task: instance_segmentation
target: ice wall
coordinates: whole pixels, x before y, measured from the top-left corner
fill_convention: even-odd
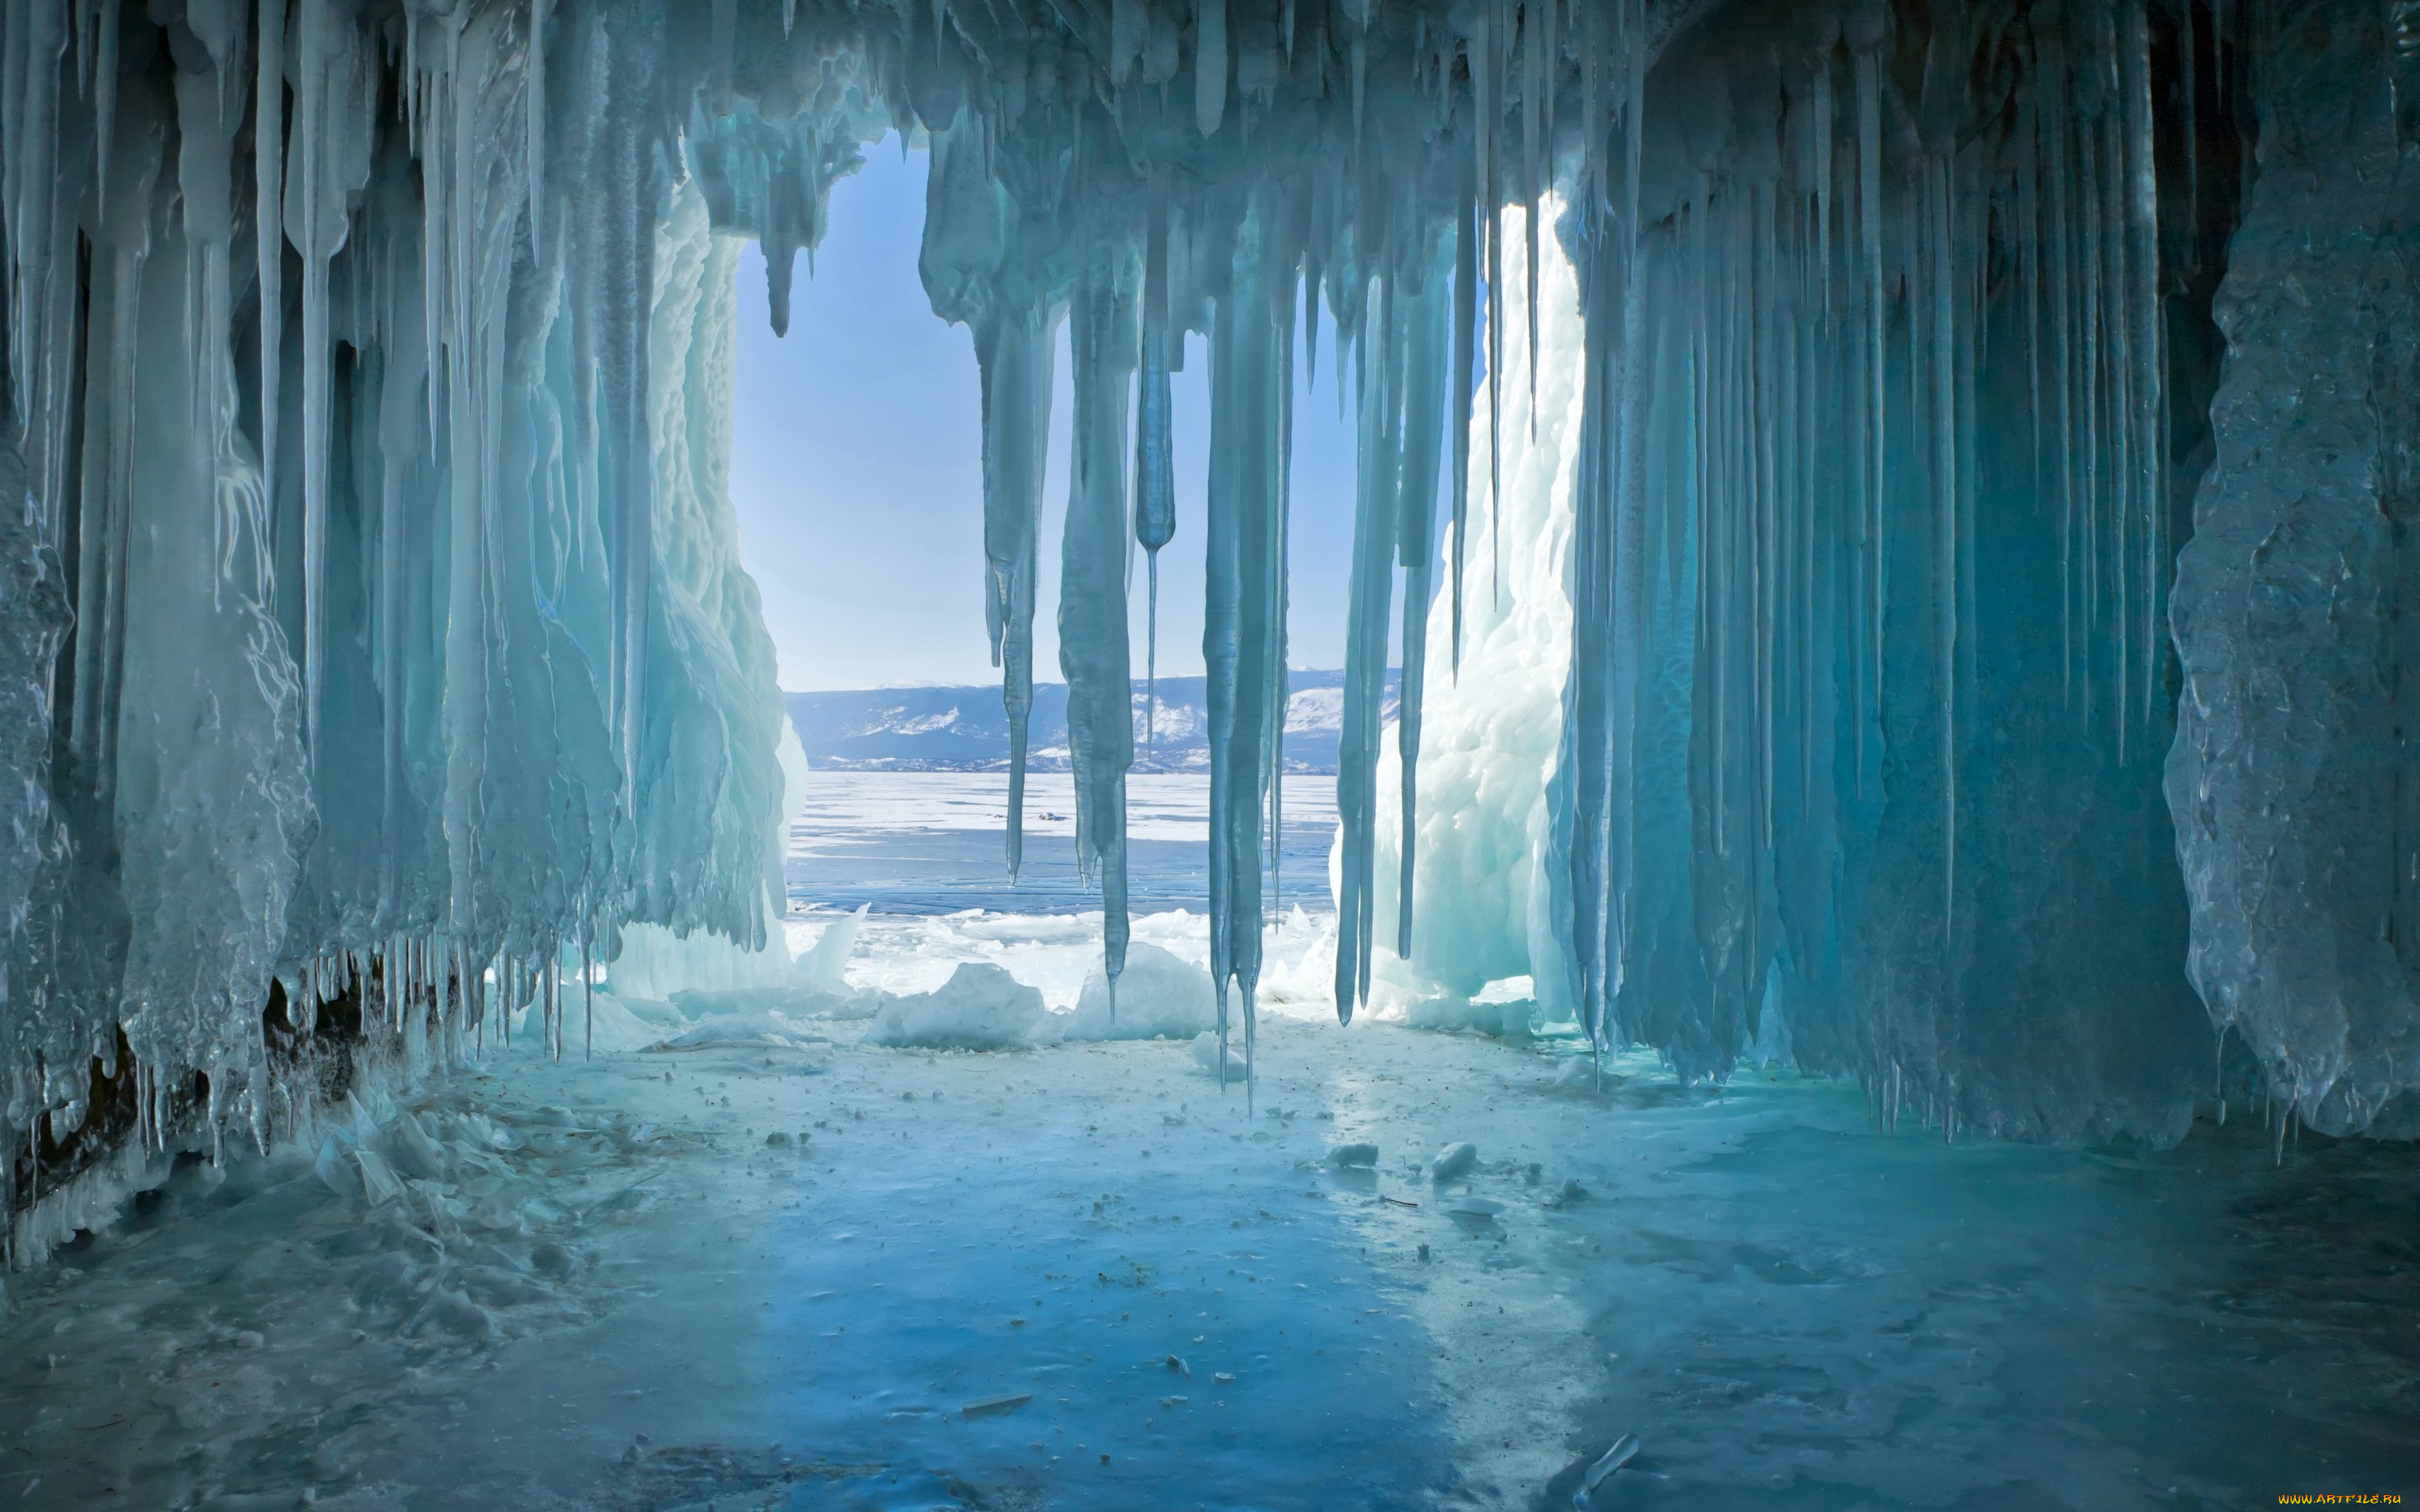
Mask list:
[[[1760,1031],[1808,1067],[1858,1073],[1884,1118],[2034,1138],[2179,1137],[2216,1065],[2209,1023],[2185,980],[2186,917],[2156,768],[2170,738],[2172,660],[2161,627],[2177,522],[2169,324],[2161,291],[2193,251],[2162,239],[2197,187],[2193,108],[2221,119],[2212,69],[2246,34],[2210,35],[2207,9],[2123,4],[2028,11],[1744,6],[1668,49],[1649,83],[1644,154],[1634,219],[1601,218],[1585,278],[1593,403],[1579,495],[1578,642],[1563,779],[1573,802],[1573,951],[1585,1022],[1666,1049],[1684,1075],[1721,1075]],[[1760,26],[1772,46],[1759,59],[1735,43]]]
[[[2420,1040],[2420,783],[2415,783],[2420,572],[2420,480],[2412,452],[2420,431],[2420,73],[2413,69],[2420,20],[2406,7],[2281,14],[2263,65],[2257,176],[2218,308],[2232,355],[2212,412],[2218,456],[2196,500],[2194,537],[2180,558],[2172,621],[2187,679],[2167,779],[2194,923],[2189,970],[2214,1018],[2257,1052],[2278,1097],[2317,1128],[2420,1131],[2412,1069]]]

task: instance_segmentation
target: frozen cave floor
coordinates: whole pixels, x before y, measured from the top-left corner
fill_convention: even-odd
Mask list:
[[[1876,1134],[1855,1087],[1756,1071],[1720,1091],[1682,1091],[1646,1057],[1622,1058],[1603,1091],[1571,1076],[1574,1044],[1268,1020],[1254,1113],[1170,1040],[974,1054],[860,1046],[860,1023],[829,1023],[829,1043],[618,1054],[555,1065],[524,1045],[423,1086],[381,1135],[401,1195],[337,1191],[307,1149],[216,1167],[188,1160],[118,1224],[11,1281],[0,1336],[0,1505],[254,1508],[1567,1508],[1587,1465],[1625,1433],[1643,1446],[1592,1502],[1597,1508],[2252,1507],[2291,1491],[2420,1491],[2420,1160],[2411,1147],[2308,1139],[2276,1161],[2256,1112],[2163,1153],[2076,1152]],[[1432,1186],[1426,1159],[1464,1139],[1481,1157],[1467,1181]],[[1330,1167],[1332,1145],[1376,1143],[1374,1172]],[[1494,1216],[1447,1211],[1474,1195],[1502,1206]]]

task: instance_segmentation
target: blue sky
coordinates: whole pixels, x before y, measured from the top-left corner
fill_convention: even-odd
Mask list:
[[[835,188],[829,231],[810,279],[805,256],[799,260],[789,335],[770,334],[762,258],[752,246],[741,260],[732,487],[747,565],[760,585],[786,690],[804,691],[994,680],[983,625],[978,381],[968,332],[934,318],[916,271],[928,154],[900,151],[897,137],[870,149],[867,167]],[[1302,668],[1340,666],[1354,484],[1352,426],[1339,417],[1331,329],[1322,330],[1319,382],[1297,392],[1293,479],[1291,662]],[[1175,385],[1179,533],[1161,555],[1160,669],[1170,676],[1200,674],[1207,437],[1206,358],[1197,337]],[[1063,335],[1045,511],[1035,630],[1037,677],[1057,680],[1056,593],[1065,501],[1070,389]],[[1136,554],[1132,602],[1135,671],[1144,669],[1145,576]]]

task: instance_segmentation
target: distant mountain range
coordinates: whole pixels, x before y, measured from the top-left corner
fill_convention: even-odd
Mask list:
[[[1009,729],[998,685],[990,685],[786,694],[787,708],[812,767],[840,770],[1000,770],[1009,765]],[[1147,743],[1145,684],[1136,680],[1132,694],[1138,771],[1205,771],[1208,765],[1206,679],[1192,677],[1159,679],[1155,718]],[[1299,670],[1291,672],[1284,755],[1288,771],[1333,773],[1337,766],[1342,708],[1341,672]],[[1068,765],[1065,684],[1036,684],[1029,734],[1029,768],[1063,771]],[[1383,718],[1395,714],[1397,677],[1390,671]]]

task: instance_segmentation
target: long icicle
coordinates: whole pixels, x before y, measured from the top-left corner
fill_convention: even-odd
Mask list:
[[[259,360],[264,508],[273,519],[281,401],[284,251],[283,201],[285,0],[260,0],[255,108],[256,244],[260,299],[261,360]]]
[[[1427,627],[1436,555],[1434,539],[1438,471],[1443,451],[1441,427],[1460,407],[1448,404],[1443,346],[1448,299],[1443,297],[1441,259],[1432,255],[1420,290],[1409,302],[1403,384],[1402,457],[1399,486],[1398,561],[1406,574],[1401,637],[1398,730],[1400,809],[1397,954],[1408,962],[1412,956],[1418,824],[1417,782],[1426,662]]]
[[[1867,325],[1867,378],[1865,440],[1871,461],[1867,472],[1871,515],[1870,685],[1874,700],[1870,717],[1878,722],[1882,713],[1883,649],[1888,577],[1884,256],[1880,198],[1880,123],[1878,60],[1872,47],[1860,47],[1855,60],[1858,117],[1858,194]]]
[[[1451,662],[1457,679],[1464,638],[1464,578],[1468,528],[1470,438],[1476,386],[1478,235],[1476,220],[1482,208],[1466,193],[1456,216],[1454,282],[1452,297],[1453,348],[1449,412],[1453,419],[1451,497]]]
[[[1155,744],[1156,706],[1156,630],[1159,551],[1172,541],[1175,529],[1170,352],[1167,301],[1167,225],[1165,194],[1155,184],[1147,236],[1136,416],[1133,522],[1134,538],[1147,553],[1149,587],[1147,643],[1147,749]]]
[[[1013,882],[1021,868],[1028,730],[1032,701],[1032,619],[1034,610],[1036,534],[1045,470],[1054,361],[1055,316],[1029,306],[995,315],[978,337],[984,437],[986,613],[994,663],[1003,670],[1003,703],[1010,726],[1011,754],[1005,843],[1009,874]]]

